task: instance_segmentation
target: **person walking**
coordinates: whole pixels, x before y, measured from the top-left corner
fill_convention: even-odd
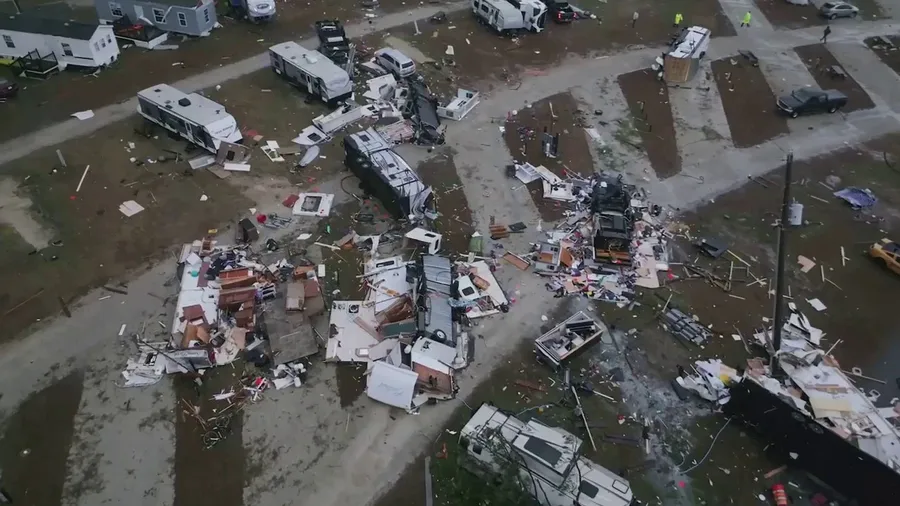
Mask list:
[[[744,15],[740,26],[743,27],[750,27],[751,19],[751,12],[747,11],[745,15]]]
[[[823,44],[827,43],[827,39],[830,34],[832,31],[830,25],[827,25],[825,29],[824,30],[822,38],[820,40]]]
[[[673,27],[678,28],[682,22],[683,21],[683,17],[681,13],[676,13],[675,15]]]
[[[632,25],[631,25],[633,29],[635,28],[637,20],[639,19],[639,14],[636,10],[633,14],[632,19]]]

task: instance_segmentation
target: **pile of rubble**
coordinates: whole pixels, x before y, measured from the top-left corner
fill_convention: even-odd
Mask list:
[[[462,322],[508,311],[509,302],[493,274],[493,267],[486,260],[453,262],[445,256],[425,254],[412,261],[405,261],[400,257],[378,258],[374,255],[367,261],[361,279],[368,290],[364,300],[333,301],[325,361],[340,363],[363,363],[367,365],[367,394],[372,399],[413,412],[429,401],[452,399],[458,390],[455,377],[456,371],[465,368],[473,359],[474,343],[463,329]],[[423,229],[417,229],[407,234],[407,238],[415,238]]]
[[[546,240],[533,244],[531,251],[522,254],[506,253],[503,258],[524,271],[531,265],[535,273],[547,277],[546,286],[560,297],[573,294],[583,294],[592,299],[616,303],[622,308],[633,301],[635,287],[656,288],[660,286],[659,273],[668,271],[667,243],[672,236],[659,219],[661,208],[648,203],[638,189],[623,182],[621,177],[614,178],[596,174],[586,179],[570,173],[565,180],[543,167],[525,163],[512,166],[509,174],[526,184],[541,180],[544,198],[563,202],[570,206],[566,219],[554,229],[546,233]]]
[[[313,146],[330,141],[334,135],[349,125],[359,122],[365,122],[363,128],[372,127],[383,137],[396,144],[410,142],[427,145],[440,145],[444,143],[444,132],[447,126],[442,124],[442,120],[461,121],[479,102],[479,93],[472,91],[459,89],[455,98],[442,107],[421,76],[414,74],[401,78],[385,66],[379,55],[385,52],[400,53],[391,47],[375,51],[371,58],[358,64],[360,70],[374,76],[366,81],[364,91],[347,100],[332,113],[315,118],[312,124],[300,132],[293,142],[303,146]],[[359,95],[368,102],[364,105],[356,102]]]
[[[164,374],[183,373],[200,376],[209,368],[231,364],[242,351],[245,360],[268,372],[253,378],[253,391],[261,391],[270,386],[280,388],[302,385],[307,366],[301,361],[318,352],[318,344],[308,318],[325,313],[325,304],[319,280],[324,274],[324,265],[293,265],[283,258],[267,263],[260,263],[272,254],[255,253],[249,246],[222,246],[210,237],[183,246],[179,259],[180,287],[171,324],[156,323],[171,333],[168,342],[147,342],[138,334],[139,353],[135,358],[129,360],[123,373],[124,386],[145,386],[158,382]],[[274,303],[277,297],[285,302],[280,306]]]

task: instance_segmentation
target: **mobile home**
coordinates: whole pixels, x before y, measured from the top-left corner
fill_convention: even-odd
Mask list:
[[[465,466],[476,473],[499,473],[507,466],[517,466],[529,493],[543,506],[629,506],[635,500],[628,481],[578,454],[583,443],[581,439],[561,428],[547,426],[533,419],[525,423],[489,404],[483,404],[460,432],[460,443],[465,449]]]
[[[217,152],[222,142],[241,143],[243,137],[234,117],[226,112],[225,107],[197,93],[186,94],[177,89],[165,84],[161,84],[138,92],[138,111],[141,116],[154,123],[213,153]]]
[[[326,102],[333,105],[350,97],[353,91],[352,82],[348,73],[326,57],[317,51],[307,49],[294,42],[287,42],[271,46],[269,50],[271,65],[275,73],[280,75],[293,85]]]
[[[135,26],[139,25],[152,27],[160,31],[184,34],[191,36],[201,36],[209,34],[217,24],[215,2],[210,0],[94,0],[95,9],[100,22],[108,24],[121,24]]]
[[[472,0],[472,9],[478,21],[489,26],[499,33],[505,33],[519,31],[530,31],[538,33],[544,30],[546,20],[547,8],[540,0]]]
[[[118,58],[120,51],[110,26],[75,22],[17,14],[19,15],[0,15],[0,58],[22,59],[27,60],[37,55],[43,55],[46,60],[54,60],[52,71],[65,69],[67,65],[89,68],[104,67],[115,62]]]
[[[368,129],[345,137],[343,143],[345,151],[345,165],[360,179],[365,190],[379,199],[388,211],[398,218],[420,221],[426,217],[437,217],[434,213],[434,198],[432,188],[424,184],[405,160],[392,150],[392,144],[381,136],[374,128]]]

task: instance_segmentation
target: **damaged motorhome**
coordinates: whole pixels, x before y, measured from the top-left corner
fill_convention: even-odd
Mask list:
[[[420,221],[428,216],[434,216],[434,198],[432,188],[424,184],[406,161],[393,151],[391,144],[372,128],[347,136],[343,141],[345,153],[345,165],[360,179],[363,189],[380,200],[387,210],[395,216],[413,221]]]
[[[547,6],[539,0],[472,0],[472,9],[478,21],[489,26],[497,32],[501,34],[520,31],[528,31],[539,33],[543,31],[545,27],[547,11]]]
[[[243,141],[243,136],[234,117],[226,112],[223,106],[197,93],[186,94],[175,88],[166,84],[160,84],[141,91],[137,94],[139,114],[149,121],[164,128],[197,145],[215,154],[223,141],[237,145]]]
[[[502,473],[507,466],[515,466],[518,470],[521,486],[543,506],[629,506],[634,498],[628,481],[579,454],[583,441],[563,428],[546,426],[535,419],[524,422],[492,405],[483,404],[460,431],[459,444],[464,449],[463,466],[479,475],[492,475]]]
[[[322,54],[317,51],[307,49],[294,42],[286,42],[269,47],[270,64],[274,72],[280,75],[297,88],[306,91],[311,97],[316,97],[329,104],[334,105],[350,97],[353,93],[352,82],[348,73]]]

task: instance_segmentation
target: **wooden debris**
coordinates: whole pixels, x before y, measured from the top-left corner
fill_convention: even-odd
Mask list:
[[[518,386],[543,393],[547,392],[546,386],[527,380],[521,379],[517,379],[514,383]]]

